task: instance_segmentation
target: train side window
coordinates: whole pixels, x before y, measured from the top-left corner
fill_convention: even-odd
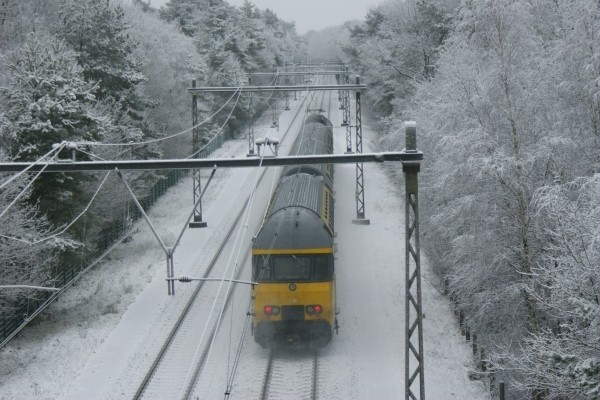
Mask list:
[[[332,257],[328,256],[314,256],[314,268],[313,279],[317,281],[330,280],[332,277],[332,267],[331,269]]]
[[[269,256],[255,256],[253,264],[253,279],[258,282],[267,280],[271,279],[271,269],[269,263]]]

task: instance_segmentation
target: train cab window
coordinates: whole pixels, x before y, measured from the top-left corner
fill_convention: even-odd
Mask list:
[[[258,282],[272,279],[271,278],[271,269],[269,263],[269,256],[255,256],[253,262],[253,279]]]
[[[274,274],[273,279],[280,281],[285,281],[290,280],[292,281],[309,280],[311,272],[311,257],[290,255],[291,256],[277,256],[272,258],[272,265]]]
[[[314,256],[314,268],[313,279],[316,281],[321,281],[330,280],[332,277],[331,256]]]

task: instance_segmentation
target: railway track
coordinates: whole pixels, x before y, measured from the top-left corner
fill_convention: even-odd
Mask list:
[[[260,400],[290,400],[294,399],[309,400],[317,400],[318,376],[318,350],[312,350],[306,353],[306,350],[290,351],[279,349],[270,351],[260,394]],[[329,120],[331,109],[331,92],[328,92],[328,96],[322,96],[319,108],[321,110],[326,111],[326,116]],[[324,108],[325,98],[328,97],[328,103],[327,108]]]
[[[314,350],[308,353],[304,351],[282,351],[272,350],[269,356],[262,387],[260,400],[290,400],[294,399],[311,400],[317,400],[318,368],[318,351]]]
[[[231,296],[235,289],[228,291],[224,294],[219,291],[218,284],[206,284],[201,280],[197,285],[178,319],[154,360],[150,368],[146,373],[133,398],[138,399],[154,398],[158,399],[167,398],[188,399],[193,390],[203,366],[207,360],[213,340],[218,330],[217,316],[213,310],[229,307]],[[239,225],[250,197],[249,195],[217,250],[203,276],[205,278],[211,275],[222,276],[223,263],[220,259],[222,254],[227,252],[230,240]],[[283,135],[281,141],[285,139],[304,107],[305,98]],[[257,181],[259,185],[267,172],[265,168],[260,174]],[[250,252],[248,247],[244,252],[246,259],[239,265],[243,267]],[[243,268],[238,268],[235,279],[243,272]],[[320,108],[322,108],[326,96],[322,95]],[[310,102],[317,99],[309,99],[309,108],[311,107]],[[330,94],[328,102],[332,103]],[[214,302],[214,298],[218,298],[218,302]],[[214,303],[217,306],[209,307]],[[329,112],[330,104],[326,110]]]

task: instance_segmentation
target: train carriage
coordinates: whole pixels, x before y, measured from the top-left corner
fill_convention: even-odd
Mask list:
[[[253,331],[256,342],[265,348],[277,343],[304,342],[315,347],[325,346],[332,338],[332,330],[337,329],[334,262],[333,251],[334,216],[333,207],[333,178],[331,166],[312,165],[291,166],[284,170],[273,195],[262,227],[254,239],[252,252],[253,266],[253,280],[260,283],[255,285],[252,292]],[[321,115],[308,118],[292,148],[292,154],[328,154],[332,152],[332,134],[331,123]]]
[[[312,114],[306,121],[302,130],[302,134],[298,136],[291,148],[290,155],[309,155],[332,154],[333,150],[332,123],[320,114]],[[298,173],[305,173],[313,175],[320,175],[327,179],[331,187],[333,184],[333,168],[331,164],[310,164],[306,165],[287,166],[282,173],[282,177],[289,176]]]

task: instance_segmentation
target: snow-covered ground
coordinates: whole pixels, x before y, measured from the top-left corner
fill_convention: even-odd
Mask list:
[[[192,285],[176,284],[176,296],[167,297],[165,257],[145,222],[139,221],[129,242],[118,247],[107,260],[93,270],[0,352],[0,399],[129,399],[192,289]],[[366,215],[372,223],[366,227],[350,223],[355,216],[355,165],[338,165],[335,170],[336,212],[336,257],[338,301],[340,308],[340,332],[320,354],[318,384],[319,398],[334,399],[402,398],[404,391],[404,223],[403,182],[392,182],[379,165],[365,164]],[[470,350],[461,335],[448,301],[425,279],[423,283],[426,394],[428,399],[489,399],[482,383],[469,380]],[[196,276],[201,274],[233,217],[253,183],[256,172],[250,169],[218,170],[203,200],[203,212],[209,228],[186,231],[181,246],[175,253],[175,271],[177,276],[185,274]],[[248,298],[247,289],[241,289],[234,302],[234,323],[225,323],[196,393],[199,398],[222,398],[231,364],[229,351],[235,351]],[[191,210],[192,192],[190,178],[171,189],[150,211],[151,220],[168,246],[174,242]],[[267,355],[248,335],[245,339],[231,394],[232,399],[258,398]],[[214,157],[246,157],[247,139],[227,142]],[[363,128],[365,153],[374,149],[374,133],[366,124]],[[345,129],[335,129],[336,152],[343,153]],[[281,127],[295,114],[293,109],[281,116]],[[272,129],[257,130],[257,138],[274,133]],[[429,275],[426,257],[422,257],[424,276]],[[259,214],[265,205],[257,203],[252,213]],[[341,119],[337,114],[331,121],[338,127]],[[288,399],[303,397],[290,392]],[[266,178],[268,188],[272,179]]]

